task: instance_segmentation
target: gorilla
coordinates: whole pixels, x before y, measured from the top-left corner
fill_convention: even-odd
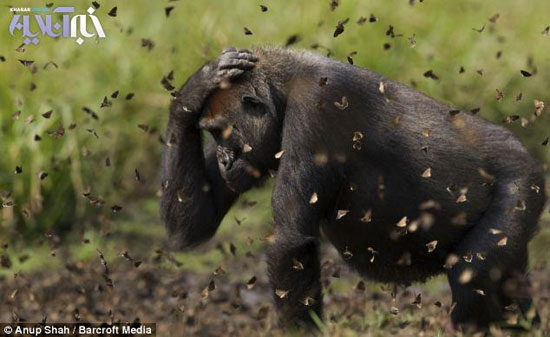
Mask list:
[[[269,277],[281,323],[292,326],[312,323],[311,311],[322,317],[322,292],[319,251],[321,233],[336,247],[345,261],[365,277],[376,281],[400,284],[423,281],[437,274],[446,273],[452,292],[453,309],[451,316],[454,325],[483,328],[514,313],[536,317],[529,292],[527,245],[537,230],[537,223],[545,202],[543,170],[511,132],[484,119],[435,100],[407,86],[390,80],[375,72],[311,53],[275,48],[258,48],[253,51],[231,48],[224,51],[218,59],[207,63],[187,80],[171,104],[163,162],[161,216],[171,241],[179,248],[192,247],[211,238],[226,213],[241,193],[261,183],[272,172],[276,172],[272,201],[275,226],[275,238],[268,255]],[[203,129],[212,136],[203,144]]]

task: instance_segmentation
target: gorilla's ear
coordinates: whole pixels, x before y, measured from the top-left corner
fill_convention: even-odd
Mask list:
[[[247,93],[246,93],[241,96],[241,102],[245,104],[249,104],[254,106],[263,104],[263,101],[258,97],[254,95]]]

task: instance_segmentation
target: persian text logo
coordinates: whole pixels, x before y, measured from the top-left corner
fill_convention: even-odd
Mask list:
[[[58,7],[52,10],[54,14],[59,13],[62,21],[52,24],[52,14],[42,14],[45,12],[50,12],[49,8],[45,7],[43,8],[12,8],[11,11],[18,13],[22,12],[26,14],[14,14],[9,27],[9,31],[10,35],[15,36],[15,31],[21,31],[24,45],[32,43],[36,46],[39,42],[39,36],[48,36],[54,38],[60,37],[69,38],[74,38],[76,43],[80,45],[85,41],[83,38],[91,38],[95,36],[102,38],[106,37],[102,26],[98,18],[92,14],[96,11],[93,7],[89,7],[87,11],[88,15],[80,14],[74,15],[75,7]],[[34,33],[31,28],[31,18],[33,18],[39,28]],[[87,28],[88,18],[90,19],[95,31],[89,32]],[[30,13],[38,13],[36,14],[28,14]]]

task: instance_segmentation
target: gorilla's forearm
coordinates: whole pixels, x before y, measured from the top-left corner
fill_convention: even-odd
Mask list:
[[[204,154],[202,148],[200,130],[185,129],[171,134],[177,139],[177,145],[166,146],[163,164],[163,194],[161,198],[161,216],[167,228],[169,238],[177,248],[189,247],[205,241],[213,236],[225,214],[236,198],[236,194],[228,189],[219,174],[214,148],[209,145]],[[175,127],[172,131],[178,130]]]
[[[220,174],[215,143],[210,141],[203,149],[201,133],[199,122],[207,100],[220,86],[224,82],[230,82],[254,67],[257,58],[249,50],[229,48],[224,50],[218,59],[207,63],[191,76],[179,91],[176,99],[171,106],[163,162],[163,192],[161,200],[161,216],[167,228],[169,237],[176,247],[181,248],[193,246],[205,241],[214,235],[222,219],[239,194],[229,189]]]
[[[225,214],[236,198],[236,194],[228,189],[219,173],[215,152],[215,147],[211,143],[203,148],[201,132],[197,125],[199,116],[204,104],[211,91],[204,72],[200,70],[187,81],[178,94],[178,99],[172,104],[166,137],[167,141],[165,148],[163,160],[163,177],[162,181],[163,191],[161,199],[161,216],[167,228],[170,241],[178,248],[183,248],[195,245],[208,239],[214,234]]]

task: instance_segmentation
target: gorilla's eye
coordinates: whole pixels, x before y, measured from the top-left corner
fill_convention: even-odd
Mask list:
[[[262,104],[262,101],[256,96],[255,96],[248,94],[243,94],[241,97],[241,102],[244,104],[252,105],[253,106],[257,106]]]

